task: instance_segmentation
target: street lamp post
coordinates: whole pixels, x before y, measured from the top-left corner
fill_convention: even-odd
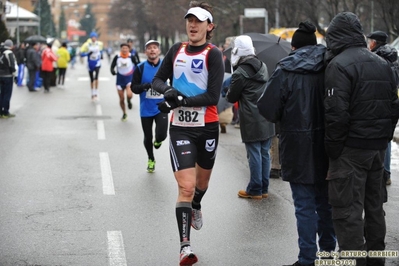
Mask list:
[[[17,0],[17,19],[16,23],[17,29],[16,28],[17,34],[17,44],[21,43],[20,42],[20,36],[19,21],[19,0]]]

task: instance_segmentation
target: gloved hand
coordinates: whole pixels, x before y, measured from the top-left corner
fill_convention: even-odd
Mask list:
[[[88,57],[90,57],[91,56],[93,52],[92,51],[88,53]]]
[[[148,91],[152,86],[152,84],[150,83],[144,83],[143,85],[143,89],[146,91]]]
[[[177,107],[178,107],[177,103],[173,101],[167,101],[165,100],[159,103],[158,104],[158,109],[163,113],[169,113],[170,111],[171,110],[176,108]]]
[[[16,77],[14,77],[14,83],[17,84],[18,84],[18,78]]]
[[[116,75],[116,73],[114,69],[112,69],[111,72],[112,75]]]
[[[174,88],[173,87],[169,87],[164,93],[164,99],[168,101],[173,101],[177,102],[179,101],[178,96],[182,94]]]

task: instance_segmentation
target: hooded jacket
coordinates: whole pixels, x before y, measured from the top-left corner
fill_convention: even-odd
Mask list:
[[[279,62],[276,69],[267,83],[265,91],[258,102],[259,111],[267,120],[280,125],[280,135],[279,139],[280,151],[280,158],[283,181],[305,184],[312,184],[323,181],[327,176],[328,160],[324,147],[324,108],[323,104],[324,90],[324,56],[326,49],[324,45],[308,45],[293,51]]]
[[[388,143],[392,138],[397,119],[393,114],[394,102],[397,98],[395,78],[388,62],[382,58],[368,50],[360,22],[355,14],[348,12],[342,12],[332,20],[327,31],[326,42],[334,57],[331,60],[326,69],[326,89],[324,102],[325,106],[326,135],[325,144],[328,155],[333,159],[338,158],[345,146],[359,149],[382,150],[386,148]]]
[[[386,44],[377,47],[372,50],[372,52],[376,53],[376,54],[385,59],[391,64],[391,69],[393,70],[396,80],[396,85],[399,86],[399,70],[398,57],[398,53],[396,49]]]
[[[268,78],[268,74],[266,65],[253,55],[240,58],[240,59],[236,68],[232,75],[230,87],[226,95],[227,100],[232,103],[239,102],[239,113],[241,137],[243,142],[253,142],[264,141],[274,136],[275,132],[274,125],[261,116],[256,104],[264,89],[264,86]]]

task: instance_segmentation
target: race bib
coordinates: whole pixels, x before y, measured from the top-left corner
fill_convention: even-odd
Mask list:
[[[125,68],[129,67],[127,63],[125,62],[119,62],[117,65],[118,68]]]
[[[173,118],[172,124],[176,126],[193,127],[200,127],[205,125],[205,107],[180,107],[173,110],[174,113]]]
[[[156,91],[151,88],[147,90],[146,94],[146,98],[149,99],[163,99],[163,94],[160,93]]]
[[[98,53],[97,52],[93,52],[90,56],[90,60],[97,60],[98,58]]]

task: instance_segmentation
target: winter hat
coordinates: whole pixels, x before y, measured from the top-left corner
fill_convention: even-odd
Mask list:
[[[4,42],[4,47],[8,49],[11,49],[13,47],[13,43],[12,40],[8,39]]]
[[[236,37],[234,41],[233,46],[231,53],[231,62],[232,66],[236,66],[240,58],[246,56],[251,55],[255,55],[255,49],[254,49],[251,37],[246,35],[241,35],[237,37]]]
[[[385,44],[387,43],[388,36],[385,32],[381,31],[375,31],[373,32],[368,35],[367,34],[367,38],[375,40]]]
[[[291,46],[297,48],[297,49],[308,45],[316,45],[317,41],[315,33],[316,31],[316,27],[311,23],[307,21],[299,23],[299,28],[298,28],[293,35],[291,43]]]
[[[90,38],[96,37],[97,39],[98,36],[96,32],[91,32],[90,34]]]

